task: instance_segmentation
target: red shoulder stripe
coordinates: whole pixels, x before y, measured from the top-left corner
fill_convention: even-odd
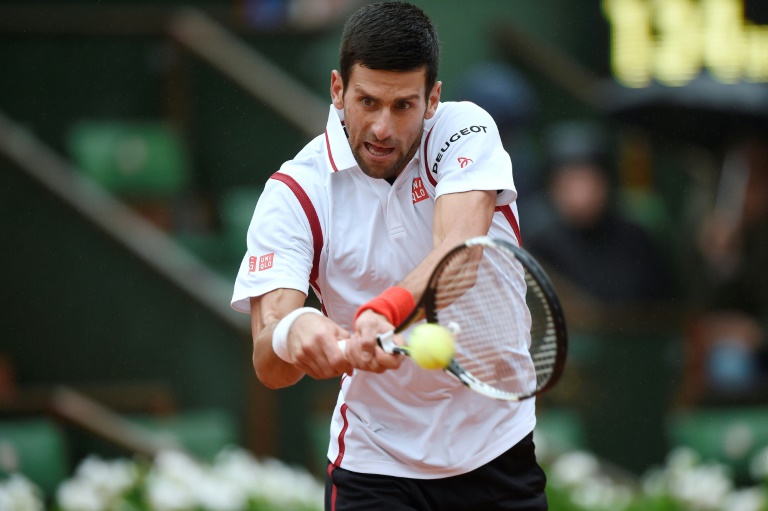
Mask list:
[[[319,271],[319,262],[324,242],[321,226],[317,213],[314,206],[306,193],[296,180],[289,176],[280,172],[276,172],[270,178],[280,181],[287,185],[294,194],[302,207],[307,217],[313,237],[313,264],[310,275],[310,284],[320,295],[320,291],[317,285],[317,279]]]

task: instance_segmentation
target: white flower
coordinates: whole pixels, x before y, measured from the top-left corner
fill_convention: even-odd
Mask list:
[[[628,488],[622,485],[617,484],[607,477],[603,475],[592,476],[580,482],[578,486],[573,489],[572,494],[572,498],[575,503],[586,509],[595,510],[619,511],[627,507],[632,500],[632,491]]]
[[[692,449],[685,447],[677,447],[670,452],[667,457],[667,466],[670,471],[684,471],[692,468],[700,462],[700,456]]]
[[[265,469],[257,459],[248,452],[242,449],[229,448],[223,451],[218,455],[215,461],[216,470],[219,475],[236,485],[250,496],[262,496],[265,492],[264,487]]]
[[[91,484],[97,493],[106,501],[110,501],[125,492],[137,482],[138,471],[134,463],[126,460],[119,460],[107,461],[91,455],[83,461],[77,469],[75,476]]]
[[[768,499],[764,488],[760,487],[753,487],[732,492],[723,499],[720,509],[722,511],[762,511],[768,503]]]
[[[200,507],[214,511],[235,511],[245,508],[249,495],[240,482],[235,481],[220,473],[218,468],[205,465],[180,452],[167,451],[157,456],[154,465],[147,478],[147,492],[149,501],[153,508],[159,511],[178,511],[196,507]]]
[[[205,470],[203,466],[184,453],[176,451],[163,451],[156,456],[152,467],[147,477],[147,495],[152,508],[161,511],[171,511],[189,509],[199,502],[196,493],[198,488],[206,477]]]
[[[292,468],[275,459],[258,460],[245,450],[232,448],[224,451],[217,457],[214,466],[214,471],[250,496],[264,498],[284,504],[301,504],[309,506],[322,506],[324,489],[322,484],[304,469]]]
[[[40,491],[36,486],[23,476],[19,474],[12,474],[9,479],[0,484],[0,510],[7,511],[43,511],[44,508]]]
[[[197,481],[205,477],[203,466],[188,455],[179,451],[163,451],[155,457],[152,470],[156,473],[188,484],[194,486]]]
[[[322,509],[324,486],[304,469],[294,469],[276,460],[260,461],[243,449],[232,448],[221,452],[213,465],[202,463],[181,451],[164,451],[157,455],[144,480],[147,501],[151,511],[188,511],[196,509],[211,511],[240,511],[246,508],[250,498],[268,500],[278,507],[304,506],[310,508]],[[122,495],[126,489],[137,484],[138,470],[133,463],[105,462],[97,458],[89,458],[81,464],[73,478],[60,486],[58,492],[58,501],[63,511],[106,511],[121,502],[109,499],[110,495]],[[5,510],[0,502],[0,511]]]
[[[573,451],[562,455],[551,464],[550,473],[553,483],[565,486],[572,486],[577,484],[596,474],[599,469],[599,463],[593,454],[582,451]]]
[[[278,502],[289,503],[296,503],[308,505],[320,505],[323,501],[323,487],[316,479],[303,469],[292,468],[275,459],[268,459],[263,462],[265,469],[264,485],[265,489],[265,496]]]
[[[245,507],[248,497],[246,493],[234,483],[212,473],[206,478],[202,480],[196,488],[196,495],[198,503],[204,508],[219,511],[236,511]]]
[[[713,510],[719,508],[722,502],[732,489],[733,483],[726,468],[722,465],[716,464],[708,464],[694,467],[687,471],[679,470],[671,474],[669,489],[673,497],[697,510]]]
[[[64,482],[58,487],[56,494],[56,498],[59,505],[64,511],[103,511],[107,505],[102,499],[94,486],[85,480],[73,478]]]
[[[762,480],[768,482],[768,445],[755,454],[752,459],[750,465],[750,475],[756,480]]]
[[[122,494],[135,485],[138,477],[138,470],[133,462],[122,460],[107,461],[95,456],[90,456],[79,464],[73,478],[61,484],[57,491],[57,501],[64,511],[101,511],[111,506],[119,499]]]
[[[174,511],[192,508],[195,502],[194,496],[188,487],[184,482],[165,476],[157,474],[151,474],[147,477],[146,484],[147,498],[152,509],[159,511]]]

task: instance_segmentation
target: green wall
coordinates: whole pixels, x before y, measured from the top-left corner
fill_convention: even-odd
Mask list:
[[[19,384],[24,387],[66,384],[78,386],[103,383],[158,382],[169,385],[180,408],[220,408],[233,414],[244,427],[250,383],[250,341],[247,336],[216,318],[163,277],[23,174],[7,165],[0,164],[0,211],[3,249],[0,253],[0,275],[4,296],[0,326],[0,351],[14,362]]]

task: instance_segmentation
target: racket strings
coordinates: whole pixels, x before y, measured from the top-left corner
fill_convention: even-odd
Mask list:
[[[530,353],[535,369],[537,381],[537,388],[542,388],[552,377],[555,367],[559,350],[554,319],[544,293],[539,284],[530,274],[526,272],[526,282],[528,291],[526,295],[526,303],[530,312],[532,320],[530,333],[531,339]]]
[[[439,323],[456,322],[461,329],[456,337],[457,361],[462,368],[487,385],[518,395],[529,395],[546,383],[552,375],[557,347],[556,339],[546,298],[536,281],[529,276],[511,251],[497,246],[474,246],[458,252],[446,262],[433,285],[436,290],[435,303]]]

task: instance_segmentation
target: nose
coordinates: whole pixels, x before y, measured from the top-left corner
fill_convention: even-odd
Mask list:
[[[378,113],[371,127],[373,133],[380,142],[391,137],[393,133],[392,118],[388,110],[389,109],[381,109]]]

